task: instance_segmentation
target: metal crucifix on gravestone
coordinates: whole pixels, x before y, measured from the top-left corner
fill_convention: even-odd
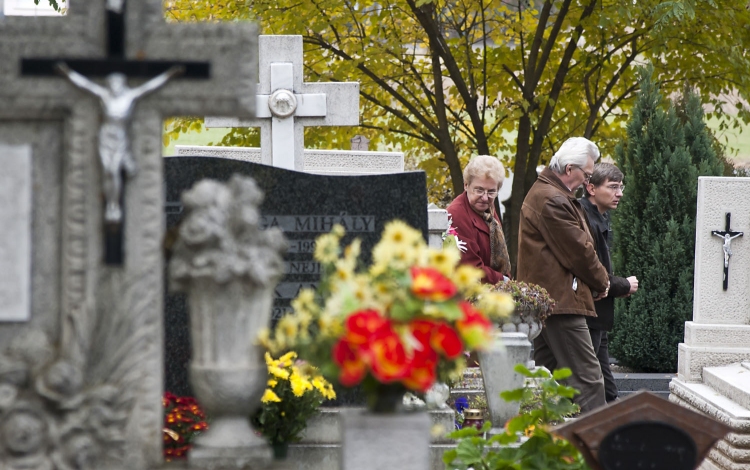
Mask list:
[[[130,148],[129,127],[136,101],[163,86],[172,78],[178,75],[196,79],[207,79],[211,75],[209,62],[149,60],[128,60],[125,56],[125,0],[107,0],[107,56],[102,59],[56,58],[23,58],[21,64],[21,73],[25,76],[45,76],[61,74],[68,78],[75,86],[99,98],[103,113],[103,117],[98,136],[98,151],[103,173],[103,193],[106,201],[104,211],[105,243],[105,263],[118,266],[123,263],[122,224],[123,213],[121,208],[124,188],[123,177],[132,177],[137,170]],[[129,88],[126,81],[130,78],[149,78],[147,82],[137,87]],[[106,77],[107,87],[102,86],[86,77]]]
[[[303,82],[303,45],[302,36],[259,36],[259,81],[256,99],[256,119],[241,119],[217,117],[205,117],[205,127],[261,127],[261,163],[287,169],[302,171],[304,167],[304,126],[353,126],[359,124],[359,83],[353,82],[320,83]]]
[[[726,216],[725,231],[711,231],[712,235],[719,237],[723,239],[724,270],[723,279],[723,290],[727,290],[728,284],[729,260],[732,255],[731,246],[731,241],[735,238],[743,236],[743,232],[734,231],[730,228],[731,222],[731,213],[727,211]]]

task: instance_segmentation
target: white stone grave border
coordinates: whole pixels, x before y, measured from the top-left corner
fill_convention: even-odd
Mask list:
[[[303,172],[322,175],[341,176],[372,175],[398,173],[404,172],[404,154],[399,152],[383,152],[340,150],[326,150],[304,149],[304,159]],[[245,161],[261,164],[261,149],[256,147],[232,147],[175,145],[175,156],[179,157],[186,156],[213,157]]]

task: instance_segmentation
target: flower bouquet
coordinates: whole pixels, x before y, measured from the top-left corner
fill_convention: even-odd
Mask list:
[[[322,377],[314,367],[302,362],[295,362],[297,356],[295,352],[289,352],[276,360],[267,352],[265,358],[268,370],[268,377],[267,387],[261,399],[262,404],[252,418],[253,426],[268,439],[274,450],[275,458],[284,458],[288,444],[299,440],[301,432],[306,428],[307,420],[317,412],[320,405],[327,399],[335,399],[336,396],[331,384]]]
[[[304,359],[317,366],[325,376],[345,387],[363,386],[370,409],[377,412],[393,411],[406,390],[423,393],[437,380],[447,381],[451,376],[463,372],[464,351],[482,348],[490,342],[492,326],[490,318],[503,316],[512,312],[513,302],[508,294],[488,291],[480,282],[482,270],[466,265],[458,265],[460,254],[457,248],[429,249],[420,232],[399,221],[387,223],[381,239],[372,251],[372,264],[368,267],[359,267],[360,241],[356,239],[342,251],[341,240],[345,233],[343,227],[335,226],[331,233],[320,236],[316,241],[315,258],[320,263],[323,275],[317,291],[304,290],[292,301],[293,313],[282,318],[272,333],[263,335],[261,339],[272,351],[295,350]],[[478,300],[473,304],[466,301],[470,297]]]
[[[205,415],[195,399],[191,397],[176,396],[170,392],[166,392],[163,397],[164,418],[163,439],[163,449],[165,461],[170,461],[174,459],[186,458],[186,453],[190,449],[192,441],[200,432],[208,428]]]

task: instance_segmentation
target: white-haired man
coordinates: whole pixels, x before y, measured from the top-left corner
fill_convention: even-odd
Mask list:
[[[593,348],[586,321],[587,316],[595,316],[594,300],[608,296],[609,274],[596,255],[595,245],[579,201],[575,197],[576,190],[589,180],[594,170],[595,161],[599,158],[599,151],[595,144],[583,137],[574,137],[564,142],[532,187],[524,200],[520,217],[517,274],[518,280],[537,284],[545,288],[557,304],[541,333],[534,341],[534,357],[536,364],[551,369],[570,368],[574,374],[568,379],[568,384],[582,392],[573,399],[586,412],[605,404],[604,382],[599,362]]]

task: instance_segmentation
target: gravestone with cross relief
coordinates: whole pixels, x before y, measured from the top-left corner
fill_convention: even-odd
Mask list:
[[[0,19],[0,160],[3,164],[3,179],[14,184],[0,192],[0,272],[11,271],[16,289],[0,289],[0,305],[14,305],[0,310],[0,417],[3,439],[0,449],[0,469],[35,464],[34,468],[147,468],[162,463],[162,413],[163,187],[161,149],[162,120],[165,116],[214,114],[242,116],[254,115],[252,95],[257,78],[253,64],[257,37],[252,24],[164,24],[162,0],[98,1],[72,2],[65,17],[7,17]],[[127,148],[133,158],[133,170],[121,189],[121,263],[105,264],[105,247],[109,240],[105,215],[106,171],[99,146],[102,123],[108,119],[106,105],[56,72],[61,62],[95,85],[105,87],[105,78],[121,72],[125,87],[135,89],[176,65],[181,73],[147,96],[139,97],[118,129],[118,148]]]
[[[241,119],[217,117],[205,117],[205,127],[261,127],[261,163],[287,169],[302,171],[304,167],[304,126],[350,126],[359,124],[359,84],[346,82],[327,83],[315,82],[303,82],[303,57],[302,36],[259,36],[259,79],[256,109],[257,117],[253,119]]]
[[[732,432],[710,452],[702,468],[734,469],[745,468],[750,460],[750,392],[750,289],[750,248],[746,235],[750,229],[750,178],[728,177],[700,177],[698,180],[693,313],[691,321],[685,322],[684,342],[678,345],[678,376],[670,382],[670,400],[693,410],[697,410],[730,426]]]

